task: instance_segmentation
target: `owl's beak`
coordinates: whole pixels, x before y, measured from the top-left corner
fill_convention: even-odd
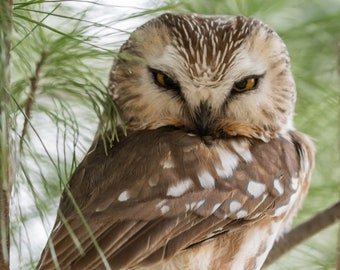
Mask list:
[[[206,102],[201,102],[199,106],[196,109],[194,113],[193,118],[195,124],[199,135],[204,136],[209,135],[209,128],[211,121],[211,110],[210,106],[208,106]]]

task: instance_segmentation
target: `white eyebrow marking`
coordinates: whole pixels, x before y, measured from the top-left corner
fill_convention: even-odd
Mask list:
[[[259,197],[265,192],[266,188],[266,186],[264,184],[250,180],[248,184],[247,189],[248,193],[254,197],[254,198],[258,198]]]
[[[238,159],[237,155],[218,147],[216,150],[219,156],[221,162],[222,168],[223,169],[216,168],[216,171],[219,177],[223,178],[227,178],[231,176],[233,174],[233,170],[237,167],[238,163]]]
[[[282,184],[281,184],[279,179],[274,179],[273,184],[274,188],[278,193],[281,197],[284,193],[284,189]]]
[[[205,171],[198,174],[198,178],[201,185],[204,189],[213,189],[215,186],[215,180],[213,176],[207,171]]]
[[[126,190],[121,193],[120,194],[118,198],[118,201],[127,201],[130,197],[129,191]]]
[[[191,179],[189,178],[188,178],[173,185],[168,188],[166,196],[178,197],[185,193],[192,185],[193,183]]]

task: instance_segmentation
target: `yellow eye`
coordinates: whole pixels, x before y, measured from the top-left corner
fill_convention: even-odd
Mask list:
[[[157,72],[155,76],[155,78],[158,84],[159,83],[161,86],[166,87],[167,87],[166,80],[165,76],[167,76],[163,73],[159,72]]]
[[[253,77],[248,77],[243,79],[239,81],[234,83],[232,90],[234,90],[238,92],[241,92],[256,89],[258,85],[259,77],[257,76],[251,76]]]
[[[180,91],[180,85],[175,81],[167,75],[161,71],[149,68],[153,76],[154,80],[155,83],[159,86],[166,89],[174,90],[178,92]]]

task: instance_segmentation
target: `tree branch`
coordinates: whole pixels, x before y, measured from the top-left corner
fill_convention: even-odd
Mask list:
[[[0,270],[5,270],[9,269],[9,212],[10,197],[12,182],[10,155],[10,138],[9,134],[10,126],[10,58],[11,41],[12,19],[12,0],[6,0],[4,1],[0,1],[0,120],[0,198]]]
[[[301,224],[289,232],[280,239],[274,246],[270,252],[264,265],[265,267],[273,263],[290,250],[302,242],[306,240],[320,231],[333,224],[340,221],[340,201],[331,207],[319,213],[309,220]]]

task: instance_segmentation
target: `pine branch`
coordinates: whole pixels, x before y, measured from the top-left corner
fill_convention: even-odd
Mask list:
[[[274,246],[268,256],[266,261],[264,265],[265,267],[273,263],[277,260],[283,255],[302,242],[308,239],[327,227],[335,223],[340,221],[340,201],[331,207],[319,213],[309,220],[301,224],[282,237]]]
[[[9,133],[10,125],[10,96],[9,98],[10,73],[9,69],[10,65],[10,57],[12,21],[12,0],[8,0],[4,1],[0,1],[0,115],[1,119],[0,124],[0,269],[5,270],[9,269],[9,211],[11,187],[11,180],[10,147],[9,149],[10,141]]]

